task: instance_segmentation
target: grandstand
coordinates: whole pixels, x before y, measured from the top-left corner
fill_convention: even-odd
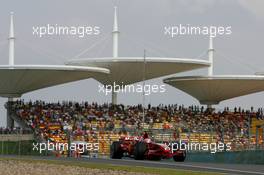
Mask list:
[[[109,146],[112,142],[120,139],[121,137],[133,135],[140,135],[144,130],[149,132],[157,142],[168,142],[182,140],[191,143],[216,143],[220,142],[227,143],[232,143],[232,151],[255,149],[256,145],[260,148],[264,148],[263,137],[263,129],[258,128],[260,134],[257,135],[251,131],[264,122],[264,117],[262,113],[251,111],[238,110],[236,109],[232,112],[226,110],[222,112],[212,111],[209,109],[204,110],[199,107],[195,107],[184,108],[176,105],[152,107],[145,109],[146,113],[145,121],[142,121],[142,114],[143,110],[141,106],[128,106],[107,104],[101,105],[94,103],[90,104],[87,102],[81,104],[72,102],[58,103],[47,103],[40,101],[26,103],[22,101],[12,102],[12,110],[16,113],[17,117],[21,118],[31,127],[42,142],[49,140],[55,142],[68,142],[67,132],[67,128],[72,128],[71,133],[71,142],[76,141],[82,141],[90,143],[99,143],[99,154],[104,155],[109,154]]]
[[[209,61],[195,59],[177,58],[125,58],[118,57],[118,37],[119,35],[117,19],[117,10],[115,7],[115,13],[113,31],[113,57],[109,58],[99,58],[70,61],[65,65],[14,65],[14,47],[15,43],[14,26],[13,13],[11,13],[10,21],[9,42],[9,65],[0,66],[0,96],[8,98],[10,102],[14,98],[19,98],[25,93],[44,88],[66,83],[90,78],[94,78],[106,85],[111,85],[115,82],[120,85],[121,83],[128,84],[139,82],[145,79],[150,79],[172,74],[210,66]],[[7,127],[14,127],[14,120],[7,110]],[[116,92],[112,91],[112,103],[117,104],[117,96]],[[133,74],[135,70],[138,74]],[[10,109],[7,105],[6,110]],[[133,71],[128,71],[129,69],[133,69]],[[140,71],[145,67],[144,71]],[[134,69],[138,67],[138,71]]]
[[[118,57],[118,32],[116,9],[113,33],[113,57],[105,58],[80,59],[70,60],[67,65],[55,66],[46,66],[32,65],[24,66],[14,65],[14,40],[13,15],[11,15],[11,22],[9,42],[10,53],[9,57],[10,65],[6,66],[0,66],[0,72],[4,72],[0,78],[0,96],[10,98],[6,105],[8,121],[8,127],[13,128],[15,120],[23,129],[30,128],[38,142],[66,143],[73,142],[99,143],[99,155],[109,155],[109,145],[122,137],[134,135],[140,135],[144,131],[148,131],[156,142],[168,142],[182,140],[191,143],[215,143],[220,142],[232,144],[232,151],[263,149],[263,131],[264,119],[262,109],[257,111],[239,109],[219,111],[215,111],[211,105],[216,104],[223,100],[255,92],[263,91],[264,76],[213,76],[213,57],[212,38],[210,39],[209,54],[209,61],[180,58],[145,58],[138,58]],[[200,102],[209,105],[206,109],[202,106],[195,106],[185,107],[181,105],[162,105],[154,107],[142,105],[126,106],[117,103],[116,94],[112,93],[112,104],[83,103],[73,102],[49,103],[41,101],[25,102],[21,99],[16,101],[12,99],[34,90],[59,84],[93,77],[105,85],[116,83],[132,84],[144,80],[156,78],[190,70],[207,67],[209,66],[208,77],[180,77],[165,79],[164,82],[182,90],[197,98]],[[225,84],[227,80],[233,83],[245,84],[238,90],[232,88],[234,84]],[[218,79],[224,80],[219,87],[219,82],[213,83]],[[128,71],[129,67],[133,69],[132,73]],[[251,89],[252,84],[257,85]]]

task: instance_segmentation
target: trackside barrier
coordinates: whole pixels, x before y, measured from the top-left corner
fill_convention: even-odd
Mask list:
[[[186,159],[186,161],[193,162],[206,162],[215,163],[242,164],[264,164],[264,150],[250,150],[246,151],[227,152],[223,152],[213,153],[215,154],[205,152],[193,153],[188,153]]]

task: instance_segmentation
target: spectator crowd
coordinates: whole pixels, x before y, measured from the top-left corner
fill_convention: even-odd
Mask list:
[[[202,106],[195,106],[185,107],[182,105],[160,105],[155,107],[148,105],[144,110],[141,105],[131,106],[104,104],[100,105],[96,103],[89,104],[88,102],[79,103],[75,102],[47,103],[43,101],[28,102],[20,101],[12,102],[12,108],[18,117],[22,118],[33,130],[40,138],[45,140],[57,137],[62,140],[67,140],[67,133],[70,131],[73,137],[83,136],[87,140],[93,138],[93,133],[97,131],[108,132],[130,132],[133,128],[134,130],[147,129],[162,129],[163,131],[170,130],[174,131],[176,135],[180,133],[215,133],[220,140],[227,138],[231,140],[238,136],[242,139],[243,143],[243,139],[248,140],[250,133],[250,124],[252,119],[263,120],[263,110],[260,109],[255,112],[252,107],[250,110],[244,110],[240,108],[235,108],[231,111],[228,107],[221,111],[216,111],[213,109],[207,109]],[[155,128],[156,124],[162,124],[163,128]],[[142,116],[144,112],[145,117]]]
[[[30,134],[33,132],[29,129],[24,129],[19,127],[15,127],[11,128],[12,127],[0,127],[0,134]]]

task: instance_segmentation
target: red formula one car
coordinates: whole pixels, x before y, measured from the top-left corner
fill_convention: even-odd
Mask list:
[[[184,161],[186,157],[186,151],[175,148],[175,146],[172,147],[168,144],[161,144],[151,141],[151,139],[142,137],[134,136],[130,136],[132,137],[124,137],[122,138],[118,141],[114,141],[111,146],[110,149],[110,157],[113,159],[120,159],[123,157],[132,157],[137,160],[155,160],[168,159],[172,158],[176,161]]]

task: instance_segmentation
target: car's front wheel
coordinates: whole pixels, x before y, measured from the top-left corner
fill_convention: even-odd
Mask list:
[[[174,161],[179,162],[184,162],[184,161],[186,157],[186,152],[183,152],[182,155],[177,155],[173,156]]]
[[[145,156],[146,150],[147,152],[147,147],[146,143],[142,142],[137,142],[139,143],[136,143],[134,150],[134,158],[137,160],[143,160]]]
[[[120,142],[116,141],[115,141],[111,144],[110,149],[110,158],[115,159],[121,159],[123,155],[123,153],[121,149],[119,148],[121,148],[120,144],[121,146]]]

